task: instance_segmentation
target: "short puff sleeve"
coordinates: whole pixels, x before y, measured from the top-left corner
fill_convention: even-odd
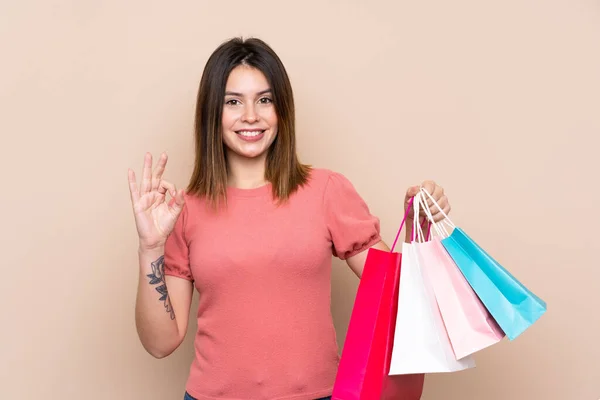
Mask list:
[[[380,220],[371,214],[366,202],[358,193],[350,181],[342,174],[333,172],[329,176],[324,195],[324,208],[326,224],[331,237],[333,255],[344,260],[361,252],[381,241],[380,230]]]
[[[164,275],[170,275],[193,281],[192,273],[190,268],[189,257],[189,250],[188,243],[185,236],[185,229],[188,212],[187,204],[185,204],[176,222],[173,230],[167,238],[165,245],[165,252],[164,256],[165,262],[165,266]]]

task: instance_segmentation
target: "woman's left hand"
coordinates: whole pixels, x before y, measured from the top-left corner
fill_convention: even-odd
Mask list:
[[[420,192],[421,187],[428,192],[442,209],[447,216],[450,213],[451,207],[447,197],[444,192],[444,189],[434,181],[428,180],[423,182],[420,186],[413,186],[408,188],[405,197],[405,210],[406,212],[410,199]],[[426,200],[434,220],[436,223],[441,221],[445,218],[443,213],[436,207],[428,196],[424,194]],[[413,213],[408,213],[407,219],[413,219]],[[421,208],[420,216],[425,216],[426,214]]]

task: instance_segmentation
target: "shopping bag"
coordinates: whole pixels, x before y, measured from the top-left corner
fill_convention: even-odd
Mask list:
[[[458,361],[453,352],[452,347],[429,280],[420,264],[414,240],[414,235],[418,230],[419,201],[415,200],[413,207],[415,215],[413,221],[413,240],[409,243],[403,243],[402,260],[402,268],[400,278],[396,325],[390,370],[390,375],[398,375],[414,373],[431,373],[456,372],[475,367],[475,362],[469,355]]]
[[[417,241],[415,245],[419,260],[419,265],[421,265],[431,284],[455,357],[459,359],[472,354],[499,342],[505,337],[504,333],[482,303],[442,244],[440,238],[447,237],[444,230],[435,223],[426,201],[419,195],[420,205],[434,230],[440,236],[433,236],[431,240]],[[421,238],[423,233],[419,230],[416,237]]]
[[[424,381],[424,375],[388,376],[393,339],[401,262],[401,254],[394,251],[394,245],[390,252],[374,249],[369,249],[354,304],[333,390],[332,399],[345,400],[417,400],[421,397]],[[398,232],[402,230],[406,217],[406,213]]]
[[[477,295],[509,339],[514,340],[537,321],[547,310],[547,303],[526,287],[496,260],[471,239],[464,230],[457,226],[444,214],[444,221],[453,231],[445,238],[440,241]],[[434,206],[443,212],[440,207],[426,190],[422,189],[421,192],[431,200]]]

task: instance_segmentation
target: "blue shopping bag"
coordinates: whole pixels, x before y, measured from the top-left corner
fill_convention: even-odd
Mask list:
[[[477,295],[509,339],[513,340],[535,323],[547,310],[547,304],[524,285],[497,261],[484,250],[460,228],[455,226],[446,215],[444,222],[453,228],[451,233],[442,239],[441,242]],[[423,193],[428,196],[435,206],[442,210],[433,198],[426,190],[422,189]],[[440,231],[447,233],[442,224],[436,223]]]

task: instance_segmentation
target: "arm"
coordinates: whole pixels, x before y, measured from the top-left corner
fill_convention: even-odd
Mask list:
[[[144,348],[154,357],[161,358],[168,356],[181,344],[186,334],[193,291],[193,285],[191,281],[164,274],[164,246],[152,249],[138,249],[139,263],[139,276],[135,312],[135,318],[138,335]]]
[[[346,263],[355,274],[359,278],[361,278],[364,267],[369,249],[367,249],[353,256],[346,259]],[[383,241],[381,241],[370,247],[376,249],[384,251],[390,251],[389,246]],[[409,243],[411,242],[412,228],[412,224],[407,224],[406,227],[405,242]]]
[[[444,218],[444,213],[448,215],[451,209],[450,205],[442,187],[431,181],[424,181],[422,187],[429,192],[442,208],[443,212],[437,209],[433,210],[433,221],[438,222]],[[368,253],[367,249],[347,259],[346,262],[353,272],[360,278],[362,274]],[[405,242],[411,244],[413,227],[413,219],[409,216],[406,221],[405,228]],[[414,186],[407,189],[405,200],[405,211],[407,208],[408,200],[417,194],[420,189],[420,186]],[[391,251],[385,242],[381,241],[370,247],[385,251]],[[423,225],[423,230],[428,230],[430,223],[424,216]],[[430,208],[434,204],[429,199]]]
[[[184,192],[176,189],[175,185],[162,179],[167,161],[167,155],[163,153],[160,158],[155,169],[152,169],[152,155],[148,152],[145,156],[141,186],[138,187],[134,171],[129,169],[128,173],[129,187],[136,226],[139,238],[138,254],[139,262],[139,275],[135,309],[135,321],[138,335],[144,348],[152,355],[157,358],[167,357],[182,343],[186,333],[193,288],[190,281],[165,275],[165,245],[170,234],[180,240],[182,233],[183,211],[185,203]],[[185,245],[181,244],[180,258],[186,262],[187,256]],[[164,201],[168,192],[172,197],[171,202]],[[175,224],[178,224],[178,229],[174,231]],[[176,248],[173,253],[178,253]]]
[[[357,254],[346,259],[346,263],[355,274],[359,278],[361,278],[364,267],[367,257],[368,252],[368,248],[363,251]],[[391,250],[383,240],[370,247],[372,248],[387,251]]]

